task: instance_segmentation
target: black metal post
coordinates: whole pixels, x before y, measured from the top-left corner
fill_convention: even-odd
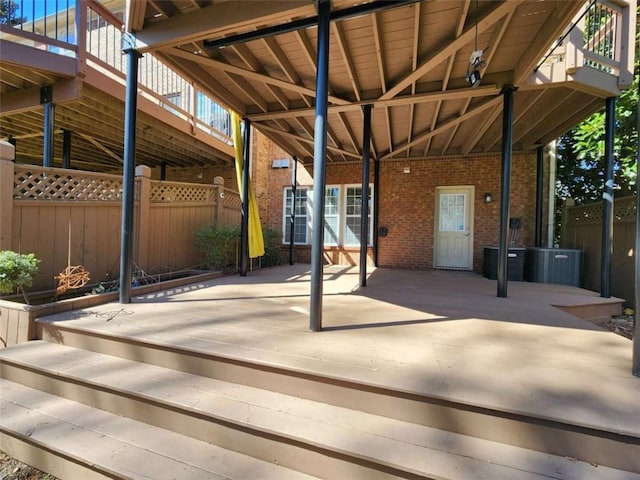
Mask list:
[[[601,275],[601,297],[606,298],[611,298],[611,267],[613,248],[613,201],[614,173],[614,143],[615,111],[616,97],[608,97],[605,102],[605,135],[604,158],[604,177],[602,227]]]
[[[502,89],[503,99],[502,157],[501,186],[500,225],[500,230],[497,275],[497,297],[507,297],[508,261],[508,255],[509,241],[508,237],[509,221],[509,206],[511,173],[512,151],[513,123],[513,99],[516,88],[512,85],[504,85]]]
[[[9,136],[7,141],[14,147],[14,157],[12,161],[13,162],[15,163],[15,161],[17,154],[17,139],[11,136]]]
[[[71,146],[72,134],[70,130],[63,129],[63,138],[62,161],[62,168],[69,169],[71,168]]]
[[[640,215],[640,187],[636,181],[636,224],[635,241],[634,256],[635,264],[634,307],[634,330],[633,335],[632,374],[640,378],[640,316],[638,312],[640,307]],[[640,171],[640,136],[639,134],[637,139],[636,160],[637,171]],[[637,118],[640,119],[640,102],[637,105]],[[640,92],[640,84],[638,88]]]
[[[542,247],[542,235],[543,201],[544,173],[544,148],[541,144],[536,150],[537,156],[536,179],[536,200],[535,223],[535,239],[534,243],[535,247]],[[554,188],[554,186],[550,184],[549,188]]]
[[[371,124],[371,105],[365,105],[363,108],[364,115],[363,124],[363,149],[362,182],[361,227],[360,250],[360,287],[366,287],[368,241],[369,233],[369,188],[370,154]]]
[[[55,129],[54,131],[55,123],[55,105],[50,101],[44,103],[44,127],[43,150],[43,167],[54,167],[54,141]]]
[[[314,134],[314,170],[313,211],[311,263],[310,320],[310,330],[315,331],[322,331],[323,264],[324,219],[325,201],[327,134],[328,88],[330,17],[331,4],[329,0],[319,0],[317,7],[318,12],[317,51],[316,102]]]
[[[141,55],[136,49],[127,49],[123,51],[127,56],[127,71],[125,101],[124,141],[123,189],[122,212],[121,245],[119,288],[119,300],[120,304],[131,303],[133,240],[134,196],[135,184],[136,123],[137,107],[138,62]]]
[[[378,234],[379,222],[379,200],[380,168],[380,163],[377,157],[374,161],[374,170],[373,189],[374,193],[373,200],[374,204],[373,213],[373,263],[377,268],[378,264],[378,244],[379,238]]]
[[[292,207],[290,218],[290,233],[289,256],[289,265],[294,265],[294,254],[295,232],[295,225],[296,203],[297,181],[297,158],[295,155],[293,158],[292,183],[291,182],[292,200]]]
[[[245,117],[244,121],[243,142],[243,156],[242,179],[242,210],[241,233],[240,254],[241,258],[240,267],[240,276],[247,276],[249,257],[249,242],[248,238],[249,232],[249,185],[250,153],[250,139],[251,121]]]
[[[160,176],[160,180],[162,181],[166,181],[167,175],[167,168],[166,162],[163,162],[161,165]]]

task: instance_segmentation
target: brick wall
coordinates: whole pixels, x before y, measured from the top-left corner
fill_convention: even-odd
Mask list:
[[[482,270],[483,246],[497,245],[499,232],[500,160],[499,156],[454,158],[383,162],[380,167],[379,216],[379,227],[387,227],[388,236],[379,238],[378,264],[383,267],[433,269],[433,253],[435,220],[436,186],[471,185],[475,186],[474,213],[473,261],[474,271]],[[529,154],[514,155],[512,167],[511,202],[510,217],[522,217],[522,227],[518,232],[516,246],[532,246],[534,239],[535,205],[535,178],[536,160],[533,152]],[[263,223],[272,228],[282,231],[283,190],[291,183],[291,169],[268,170],[268,192]],[[357,163],[327,165],[327,184],[356,184],[361,182],[361,165]],[[325,254],[326,260],[349,264],[358,263],[357,249],[328,248]],[[298,166],[298,184],[312,186],[312,167]],[[310,249],[304,246],[296,246],[296,261],[302,262],[309,261]],[[493,197],[493,202],[485,204],[483,195],[489,191]],[[404,167],[410,167],[410,173],[404,173]],[[288,256],[288,247],[283,251]],[[372,172],[370,182],[374,183]]]

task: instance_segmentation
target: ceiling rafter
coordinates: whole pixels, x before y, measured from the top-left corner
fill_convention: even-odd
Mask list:
[[[208,56],[195,54],[187,51],[176,48],[166,52],[172,56],[189,60],[196,63],[222,71],[235,74],[256,81],[267,84],[271,84],[285,89],[309,95],[315,99],[315,90],[311,89],[259,73],[216,60]],[[330,95],[329,101],[336,104],[348,104],[350,101]]]
[[[305,143],[313,144],[314,142],[313,138],[309,138],[301,137],[294,133],[286,131],[281,130],[264,124],[260,124],[260,128],[278,134],[291,138],[297,141],[307,142]],[[355,154],[341,148],[335,147],[327,144],[327,150],[337,153],[340,153],[346,156],[360,158],[360,154]]]
[[[417,68],[419,46],[420,28],[421,4],[417,3],[414,9],[414,20],[412,46],[412,71]],[[407,141],[411,142],[413,138],[413,133],[415,118],[415,104],[411,103],[410,105],[410,109],[408,126]],[[411,86],[411,95],[415,95],[416,91],[416,85],[414,81]],[[407,150],[407,159],[409,156],[411,150]],[[386,93],[386,84],[385,89],[384,93]]]
[[[439,48],[435,48],[435,53],[428,58],[415,69],[409,72],[384,94],[379,98],[382,100],[392,98],[423,76],[429,71],[473,40],[475,36],[477,27],[478,34],[482,33],[493,25],[508,13],[516,9],[524,0],[511,0],[500,3],[477,22],[470,26],[458,37],[454,40],[443,43]]]
[[[359,84],[351,56],[348,50],[347,43],[341,23],[332,21],[331,26],[334,33],[336,42],[347,71],[348,76],[352,87],[353,92],[357,101],[361,100],[360,88]]]
[[[457,23],[455,33],[455,38],[458,38],[462,34],[468,13],[471,0],[465,0],[462,7]],[[447,90],[457,51],[456,50],[449,58],[448,64],[446,69],[444,78],[442,82],[442,90],[445,91]],[[432,116],[431,128],[434,129],[441,110],[443,102],[441,100],[436,106],[433,117]],[[427,142],[424,153],[425,157],[429,152],[433,136]],[[415,81],[412,85],[412,90],[415,90]]]
[[[572,105],[576,102],[573,99],[579,92],[572,90],[553,106],[549,106],[544,115],[540,116],[537,122],[532,122],[528,128],[522,130],[518,135],[514,135],[513,143],[531,144],[538,140],[535,128],[549,121],[548,119],[558,115],[557,111],[561,109],[566,104]]]
[[[292,84],[304,85],[295,69],[274,37],[267,37],[262,39],[266,47],[271,54],[273,56],[283,72]],[[310,107],[312,103],[307,95],[301,94],[303,101]]]
[[[380,23],[379,14],[375,11],[372,16],[372,24],[376,54],[378,62],[378,68],[380,76],[380,83],[383,95],[387,90],[386,84],[385,61],[385,57],[383,49],[383,41],[379,21]],[[387,139],[389,152],[393,149],[392,128],[389,107],[385,105],[385,117],[387,128]],[[410,124],[412,123],[412,113],[410,116]],[[419,12],[419,4],[417,4],[416,8]],[[411,93],[415,93],[414,89]],[[413,105],[411,108],[413,113]],[[409,128],[411,132],[411,126]]]
[[[124,164],[123,158],[116,154],[108,148],[103,145],[98,141],[91,136],[86,134],[77,132],[76,134],[83,138],[98,148],[112,158],[116,160],[121,164]]]
[[[497,23],[492,33],[492,35],[487,46],[484,50],[484,63],[479,70],[481,77],[482,77],[488,68],[497,50],[497,47],[500,43],[515,11],[511,11]],[[443,156],[457,133],[459,126],[456,126],[453,130],[449,139],[445,147],[442,151]],[[470,105],[470,101],[468,101],[465,106],[461,109],[460,114],[464,114]],[[493,118],[491,114],[488,118]]]
[[[249,68],[259,73],[265,73],[263,66],[255,57],[248,47],[244,44],[236,44],[231,47]],[[289,100],[280,88],[266,83],[266,87],[276,99],[281,106],[285,109],[289,109]]]
[[[450,130],[449,137],[441,151],[441,154],[443,157],[451,144],[461,124],[457,124]],[[471,102],[471,98],[467,98],[461,107],[458,111],[458,115],[461,116],[467,112]]]
[[[429,138],[457,125],[462,122],[480,114],[498,103],[501,99],[500,97],[496,97],[482,103],[461,116],[457,116],[446,121],[434,129],[428,130],[420,134],[410,142],[409,142],[392,152],[387,153],[380,158],[380,160],[385,160],[405,151],[420,143],[424,142]]]
[[[474,148],[481,138],[484,138],[484,136],[491,125],[502,111],[502,107],[497,105],[496,109],[488,119],[488,121],[483,123],[482,127],[478,131],[470,143],[468,149],[469,153]],[[528,103],[526,107],[521,108],[517,115],[514,118],[514,124],[517,124],[527,113],[532,107],[540,101],[545,93],[545,90],[540,90],[535,95],[534,99]],[[500,140],[501,135],[496,134],[493,139],[485,145],[485,152],[496,144]]]
[[[554,128],[551,129],[540,137],[537,141],[544,145],[549,143],[563,134],[580,122],[580,121],[594,113],[602,108],[602,99],[595,98],[580,109],[572,116]]]

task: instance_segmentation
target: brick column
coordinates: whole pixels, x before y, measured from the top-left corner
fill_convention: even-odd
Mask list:
[[[0,141],[0,250],[10,250],[12,241],[12,225],[13,203],[14,177],[14,165],[15,147],[7,141]]]

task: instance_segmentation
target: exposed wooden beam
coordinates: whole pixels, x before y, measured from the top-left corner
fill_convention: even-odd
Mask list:
[[[137,40],[139,48],[142,52],[179,45],[209,38],[221,38],[232,33],[238,33],[251,30],[256,24],[266,25],[271,24],[284,23],[292,19],[315,15],[315,11],[311,2],[287,2],[275,0],[244,0],[241,7],[235,2],[217,2],[210,6],[154,23],[143,29],[138,28]],[[128,0],[135,4],[138,0]]]
[[[496,95],[500,93],[500,89],[495,85],[486,85],[474,88],[468,87],[443,91],[426,92],[414,95],[407,95],[387,100],[364,100],[344,105],[329,105],[328,109],[329,113],[345,112],[359,110],[366,104],[371,104],[374,108],[389,107],[422,103],[427,103],[446,100],[463,99],[470,97],[476,98]],[[272,120],[278,118],[293,118],[299,116],[306,116],[313,115],[314,111],[312,108],[303,108],[299,109],[294,109],[252,114],[247,115],[251,120],[255,121]]]
[[[268,37],[261,39],[282,70],[291,83],[298,85],[303,85],[303,83],[282,49],[275,38],[271,37]],[[313,104],[306,95],[302,94],[302,99],[309,107]]]
[[[275,78],[256,72],[245,69],[201,55],[194,54],[177,48],[166,51],[165,53],[173,57],[181,58],[209,67],[222,71],[235,74],[252,80],[267,84],[271,84],[287,90],[295,91],[295,92],[308,95],[315,98],[315,90],[308,88]],[[349,104],[348,100],[343,99],[330,95],[329,101],[336,104],[343,105]]]
[[[126,0],[125,9],[125,21],[126,31],[131,32],[142,30],[146,11],[146,0]]]
[[[480,123],[479,127],[471,138],[465,141],[465,145],[462,150],[463,155],[469,155],[473,149],[484,136],[486,132],[493,124],[501,113],[502,109],[501,105],[498,105],[491,110],[490,110],[485,119]]]
[[[0,95],[0,118],[12,114],[37,108],[41,108],[40,95],[41,87],[33,87],[25,90],[22,90]],[[61,104],[70,101],[76,100],[82,95],[82,81],[76,78],[62,80],[52,85],[53,91],[53,104]]]
[[[523,128],[518,135],[514,135],[514,143],[531,144],[535,143],[539,138],[538,128],[546,123],[556,123],[549,120],[549,119],[557,117],[562,110],[568,105],[574,105],[576,101],[572,99],[577,95],[577,91],[571,91],[570,93],[562,97],[562,99],[554,105],[549,105],[547,109],[545,109],[545,114],[540,116],[536,121],[529,124],[528,128]]]
[[[523,0],[508,0],[500,3],[475,24],[470,26],[459,37],[452,41],[448,41],[439,47],[434,49],[435,53],[425,60],[420,66],[408,73],[384,94],[380,97],[380,101],[392,98],[423,76],[429,71],[473,40],[476,34],[476,29],[479,34],[491,27],[499,20],[511,11],[515,9]]]
[[[460,124],[453,126],[450,132],[449,137],[441,151],[441,155],[443,156],[445,155],[459,128]],[[471,102],[471,98],[467,98],[464,102],[460,109],[459,108],[458,115],[460,116],[464,115],[467,111]]]
[[[79,132],[75,133],[80,136],[92,144],[112,158],[116,160],[121,164],[123,163],[123,158],[113,152],[91,136]]]
[[[573,115],[560,124],[553,127],[546,132],[538,139],[542,144],[546,144],[564,134],[569,130],[574,127],[585,118],[596,112],[602,108],[602,99],[597,98],[582,107]],[[522,144],[526,149],[527,145]]]
[[[488,100],[461,116],[455,117],[445,122],[444,122],[433,130],[426,131],[419,135],[411,142],[409,142],[393,151],[386,154],[381,157],[380,160],[385,160],[390,158],[411,148],[416,145],[425,141],[429,138],[434,136],[467,120],[491,108],[501,101],[501,97],[498,97]]]
[[[346,68],[347,74],[349,78],[356,100],[360,102],[361,98],[360,89],[354,66],[351,57],[341,23],[337,22],[332,22],[331,25],[337,45]]]
[[[417,2],[414,7],[414,20],[412,46],[412,72],[417,68],[419,45],[420,33],[421,4]],[[411,142],[413,138],[413,133],[415,118],[415,104],[410,104],[410,109],[408,126],[407,141]],[[415,95],[416,91],[416,86],[415,82],[411,84],[411,95]],[[386,81],[384,90],[383,88],[383,93],[386,93]],[[411,151],[407,149],[407,157]],[[389,150],[391,150],[391,146],[390,144]]]
[[[294,133],[284,131],[264,124],[259,124],[260,129],[264,130],[288,137],[296,141],[303,142],[310,144],[314,142],[313,138],[308,138],[302,137]],[[360,154],[348,151],[341,148],[335,147],[327,144],[327,150],[344,155],[355,158],[360,158]]]
[[[561,36],[563,31],[570,23],[575,16],[582,8],[586,8],[584,2],[575,2],[562,1],[558,2],[554,2],[555,8],[549,15],[547,20],[544,25],[530,42],[526,50],[519,60],[517,65],[514,70],[514,83],[518,85],[526,80],[545,53],[557,39]]]

